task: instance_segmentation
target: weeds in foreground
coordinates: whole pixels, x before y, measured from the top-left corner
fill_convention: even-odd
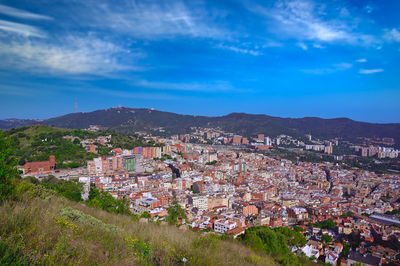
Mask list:
[[[257,255],[244,246],[232,240],[221,240],[219,236],[212,234],[202,235],[189,231],[185,232],[174,226],[160,225],[153,223],[144,224],[133,220],[131,216],[113,214],[62,198],[40,187],[21,181],[17,188],[17,201],[4,202],[0,207],[0,265],[34,265],[38,264],[51,265],[69,264],[78,265],[182,265],[182,259],[187,259],[187,265],[271,265],[276,264],[267,256]]]

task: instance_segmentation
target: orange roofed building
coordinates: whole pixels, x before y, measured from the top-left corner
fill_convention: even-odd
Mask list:
[[[55,156],[51,155],[48,161],[34,162],[28,162],[24,165],[23,169],[23,173],[26,174],[45,174],[53,172],[55,169]]]

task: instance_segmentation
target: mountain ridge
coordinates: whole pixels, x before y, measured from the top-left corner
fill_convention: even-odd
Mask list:
[[[90,112],[86,112],[72,113],[52,118],[42,120],[26,119],[10,119],[0,120],[0,128],[5,129],[9,129],[26,125],[37,124],[52,125],[57,127],[78,129],[87,128],[91,125],[97,125],[106,127],[127,134],[137,131],[150,131],[161,127],[171,134],[180,134],[189,132],[191,127],[218,127],[229,132],[246,136],[252,136],[256,134],[265,134],[271,136],[276,136],[282,134],[291,135],[296,137],[308,134],[323,138],[332,138],[336,137],[352,139],[358,137],[385,137],[394,138],[398,144],[400,141],[400,123],[374,123],[357,121],[344,117],[327,119],[318,117],[286,118],[271,116],[264,114],[251,114],[236,112],[221,116],[202,116],[186,115],[144,108],[113,107],[115,108],[101,109]]]

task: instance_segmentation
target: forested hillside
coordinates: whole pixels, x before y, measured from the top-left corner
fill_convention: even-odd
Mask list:
[[[381,124],[360,122],[345,118],[325,119],[312,117],[302,118],[283,118],[264,115],[259,115],[240,113],[234,113],[224,116],[214,117],[183,115],[173,113],[141,108],[135,109],[121,107],[123,108],[113,108],[85,113],[74,113],[41,121],[33,120],[14,120],[0,121],[0,128],[8,129],[12,127],[18,127],[25,123],[50,125],[62,128],[69,128],[80,129],[87,128],[91,125],[99,125],[124,134],[133,134],[137,131],[151,131],[160,127],[164,129],[166,133],[171,134],[184,133],[189,132],[190,128],[195,126],[204,127],[219,127],[226,131],[248,136],[261,133],[271,136],[275,136],[281,134],[285,134],[293,136],[304,136],[304,134],[311,134],[320,138],[326,138],[339,137],[347,139],[352,139],[358,137],[388,137],[396,139],[396,143],[400,143],[400,124]]]

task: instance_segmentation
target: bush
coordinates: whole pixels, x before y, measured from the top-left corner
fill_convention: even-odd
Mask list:
[[[49,177],[45,179],[40,183],[44,188],[51,189],[55,191],[60,195],[64,196],[69,199],[78,202],[82,201],[82,199],[81,194],[83,190],[83,186],[81,183],[74,181],[69,181],[57,179],[53,176],[49,176]]]
[[[240,240],[247,246],[256,252],[262,252],[273,256],[276,261],[284,265],[300,265],[299,259],[291,253],[289,247],[293,246],[300,247],[304,246],[307,242],[303,235],[295,230],[285,227],[272,228],[263,226],[257,226],[246,229],[245,234],[240,236]]]
[[[104,223],[100,220],[90,215],[84,213],[78,210],[74,209],[70,207],[66,207],[61,210],[60,215],[63,217],[68,219],[72,221],[77,221],[83,224],[87,225],[92,226],[95,228],[102,229],[102,230],[115,232],[118,231],[118,227],[117,227],[113,225],[109,225]]]
[[[129,201],[126,199],[116,199],[109,193],[105,191],[99,191],[92,183],[90,189],[87,203],[89,207],[90,206],[95,207],[112,213],[125,214],[131,214],[129,207]]]

